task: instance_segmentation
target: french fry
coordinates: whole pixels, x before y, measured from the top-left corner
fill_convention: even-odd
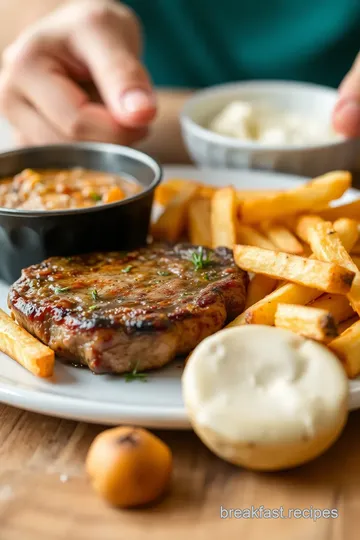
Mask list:
[[[346,296],[340,295],[328,294],[324,294],[312,302],[309,306],[314,308],[321,309],[327,311],[331,313],[336,323],[339,323],[348,319],[354,315],[354,311],[350,304],[350,303]]]
[[[251,280],[248,287],[246,306],[245,307],[247,308],[253,305],[266,296],[274,290],[277,284],[276,280],[267,276],[259,274],[256,274]]]
[[[226,187],[218,190],[213,196],[211,203],[211,232],[213,247],[224,246],[232,249],[236,241],[237,209],[236,193],[233,187]]]
[[[276,249],[276,246],[268,239],[254,228],[250,226],[241,224],[242,223],[237,222],[236,227],[237,239],[237,243],[245,245],[250,245],[260,247],[266,249]]]
[[[321,292],[318,290],[291,283],[288,283],[276,289],[267,296],[252,306],[248,308],[228,325],[230,327],[246,324],[254,324],[273,325],[278,304],[283,303],[303,305],[307,304],[321,295]]]
[[[359,256],[360,254],[360,242],[358,239],[357,241],[354,245],[351,251],[351,255],[352,254]]]
[[[279,215],[286,216],[311,211],[314,205],[319,205],[341,197],[351,184],[351,174],[346,171],[335,171],[319,177],[304,185],[294,189],[258,199],[246,200],[241,204],[241,219],[246,223],[254,223],[266,220],[276,219]]]
[[[353,219],[359,221],[360,211],[360,198],[354,201],[346,204],[333,207],[317,212],[319,216],[323,219],[327,221],[334,221],[340,218],[345,217]]]
[[[348,218],[338,218],[333,224],[334,228],[341,238],[341,241],[345,247],[346,251],[351,251],[356,244],[359,237],[359,232],[358,223],[356,220]]]
[[[263,222],[259,225],[261,230],[269,239],[275,246],[275,247],[281,251],[288,253],[300,255],[304,252],[302,244],[298,240],[294,235],[288,228],[283,225],[275,223]],[[263,247],[262,245],[257,247]]]
[[[356,265],[359,270],[360,268],[360,256],[353,255],[351,252],[351,257],[353,261]]]
[[[338,336],[338,330],[334,319],[331,313],[325,310],[312,307],[289,304],[278,304],[275,316],[275,326],[281,328],[286,329],[309,338],[326,343]]]
[[[237,265],[241,268],[251,272],[264,274],[277,279],[284,279],[302,285],[332,293],[345,294],[349,292],[356,272],[343,267],[336,263],[324,262],[288,254],[250,246],[234,245],[234,258]]]
[[[329,343],[328,347],[336,353],[342,362],[347,374],[351,378],[355,378],[360,372],[360,321],[357,321],[346,330],[338,337]]]
[[[295,227],[295,231],[298,237],[305,242],[308,243],[308,229],[312,227],[323,220],[318,216],[312,215],[301,215],[297,220]]]
[[[350,290],[347,295],[352,306],[358,314],[360,311],[360,273],[357,267],[346,250],[338,234],[334,229],[331,223],[326,221],[319,223],[309,230],[309,240],[310,246],[314,254],[318,259],[338,264],[354,273],[355,277]]]
[[[236,190],[236,194],[238,202],[240,205],[244,200],[253,199],[259,199],[268,196],[272,196],[280,191],[276,190],[262,190],[258,189],[260,190]]]
[[[305,305],[322,295],[320,291],[292,283],[288,283],[278,288],[263,299],[247,309],[229,324],[229,326],[236,326],[244,324],[256,324],[273,325],[278,303],[287,303],[292,304]],[[340,239],[347,250],[351,249],[352,245],[347,243],[350,238],[348,235],[342,236],[342,231],[339,232]]]
[[[155,202],[163,206],[165,206],[169,204],[172,199],[177,195],[178,191],[179,190],[177,190],[166,183],[162,183],[156,188],[154,198]]]
[[[209,199],[200,198],[196,198],[189,203],[188,213],[188,226],[190,242],[195,245],[200,245],[208,247],[212,247],[211,230],[211,214],[210,210],[211,206]]]
[[[7,315],[4,311],[0,310],[0,350],[15,360],[33,374],[40,377],[49,377],[53,374],[55,359],[54,351],[42,343],[17,324],[11,317]]]
[[[186,226],[189,203],[195,196],[198,190],[198,185],[191,183],[193,184],[185,184],[183,190],[178,193],[165,208],[163,213],[159,217],[152,227],[152,235],[155,240],[165,240],[171,242],[177,241],[181,236]]]
[[[341,334],[356,322],[360,319],[359,318],[357,315],[354,316],[344,321],[338,325],[338,329],[339,335]]]

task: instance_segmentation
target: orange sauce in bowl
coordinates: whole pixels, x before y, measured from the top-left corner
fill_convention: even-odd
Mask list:
[[[28,210],[58,210],[91,207],[119,201],[137,194],[142,191],[142,187],[136,182],[111,173],[89,170],[81,168],[71,169],[48,169],[40,170],[26,169],[13,177],[0,179],[0,207]]]

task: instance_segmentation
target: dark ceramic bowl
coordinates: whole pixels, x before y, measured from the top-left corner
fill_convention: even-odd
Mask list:
[[[55,145],[20,149],[0,154],[0,177],[12,176],[27,168],[39,169],[80,167],[119,174],[136,180],[145,189],[133,197],[117,202],[88,208],[47,211],[34,211],[0,208],[0,278],[10,283],[20,277],[21,269],[51,256],[58,255],[67,256],[94,251],[127,250],[146,244],[154,192],[161,179],[162,173],[161,168],[155,160],[143,153],[130,148],[110,144],[94,143],[76,143],[67,145]]]

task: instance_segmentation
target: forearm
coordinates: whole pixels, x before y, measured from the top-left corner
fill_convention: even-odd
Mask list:
[[[181,134],[179,119],[179,114],[185,101],[188,99],[192,92],[188,90],[159,90],[157,94],[158,102],[158,114],[155,121],[150,129],[150,133],[146,140],[139,144],[138,148],[150,154],[163,163],[189,163],[190,160],[184,146]]]

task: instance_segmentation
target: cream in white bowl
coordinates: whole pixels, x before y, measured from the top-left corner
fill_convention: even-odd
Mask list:
[[[260,169],[273,170],[306,176],[315,176],[331,170],[340,169],[360,170],[360,139],[348,139],[340,135],[332,133],[331,116],[338,96],[335,89],[304,83],[268,81],[251,81],[221,85],[197,92],[186,102],[181,115],[181,124],[184,139],[191,157],[198,165],[219,168]],[[233,102],[248,104],[254,111],[268,111],[267,116],[271,117],[271,110],[279,117],[279,126],[285,117],[304,121],[303,140],[292,141],[284,140],[284,136],[279,132],[266,135],[262,141],[254,140],[248,137],[236,137],[214,132],[210,127],[216,118]],[[310,122],[312,126],[319,126],[318,133],[324,132],[324,137],[310,135]]]

